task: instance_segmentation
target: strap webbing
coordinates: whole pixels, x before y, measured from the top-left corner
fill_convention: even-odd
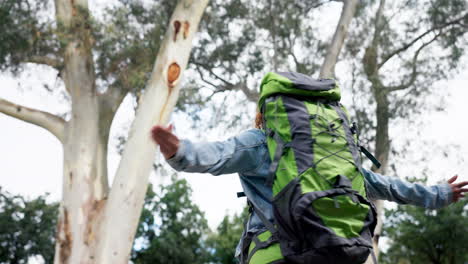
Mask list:
[[[350,149],[353,158],[354,164],[359,170],[362,174],[362,167],[358,148],[356,143],[354,140],[352,132],[350,126],[348,118],[342,109],[339,103],[331,103],[330,105],[335,110],[342,121],[344,130],[346,136],[346,140]]]
[[[248,200],[248,203],[251,209],[253,209],[256,214],[260,219],[261,221],[270,232],[271,233],[273,238],[276,239],[278,231],[277,230],[274,226],[259,209],[254,200]]]
[[[374,264],[378,264],[378,262],[375,254],[373,249],[371,249],[371,252],[372,260]]]
[[[265,226],[271,233],[275,240],[277,237],[277,230],[274,226],[257,207],[255,204],[250,201],[253,209],[262,222]]]
[[[245,197],[246,196],[245,192],[237,192],[237,196],[238,198]]]
[[[370,153],[364,146],[360,146],[360,149],[363,154],[369,159],[371,160],[374,165],[378,168],[382,167],[381,166],[381,164],[377,159],[377,158]]]
[[[274,132],[270,130],[270,134],[272,134],[272,136],[276,143],[276,148],[275,152],[274,157],[270,165],[269,170],[268,177],[266,181],[266,185],[271,188],[276,177],[276,173],[279,163],[279,162],[284,151],[284,149],[286,145],[285,143],[279,135],[279,134]]]

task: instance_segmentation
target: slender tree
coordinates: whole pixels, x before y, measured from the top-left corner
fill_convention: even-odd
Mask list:
[[[153,71],[149,76],[144,95],[131,130],[113,186],[109,188],[107,176],[107,146],[110,127],[116,111],[125,95],[129,93],[135,81],[139,81],[137,57],[131,56],[140,46],[134,45],[137,39],[120,40],[126,44],[98,39],[100,32],[118,39],[118,30],[112,31],[111,26],[101,27],[90,14],[87,0],[58,0],[54,1],[55,16],[41,15],[52,9],[50,1],[7,0],[0,4],[7,39],[1,46],[1,68],[19,72],[24,64],[30,62],[49,66],[57,71],[71,100],[71,112],[68,120],[47,112],[29,108],[0,99],[0,112],[44,128],[52,133],[63,145],[64,153],[63,194],[58,221],[55,263],[127,263],[142,206],[156,147],[149,139],[148,132],[152,124],[165,124],[178,98],[182,73],[187,64],[193,37],[197,30],[199,21],[207,4],[208,0],[181,0],[176,5],[166,27],[151,27],[159,30],[158,38],[166,34],[158,46],[159,50]],[[116,56],[105,57],[110,51],[101,48],[106,45],[116,47]],[[158,7],[169,9],[174,5],[169,1],[160,1]],[[142,29],[127,37],[155,34]],[[135,21],[124,21],[130,25]]]
[[[338,57],[343,46],[351,21],[355,14],[358,5],[358,1],[350,0],[344,2],[344,4],[340,19],[338,23],[332,40],[328,47],[325,59],[321,67],[320,74],[320,78],[331,78],[335,76],[335,66],[337,62]]]
[[[409,121],[418,119],[418,113],[429,111],[430,107],[425,99],[432,93],[438,93],[433,89],[435,82],[446,79],[460,68],[459,61],[464,51],[462,47],[466,45],[468,28],[466,26],[468,19],[467,0],[453,1],[434,0],[426,1],[400,1],[388,2],[381,0],[369,4],[368,8],[359,10],[356,25],[353,29],[347,47],[347,57],[351,60],[352,82],[356,116],[359,122],[363,136],[363,140],[374,144],[373,148],[376,156],[383,163],[380,169],[373,167],[374,171],[384,174],[388,174],[390,165],[390,152],[397,153],[391,144],[392,140],[389,135],[390,125],[403,120]],[[374,237],[374,249],[378,249],[377,245],[381,232],[382,223],[381,218]],[[376,201],[380,216],[383,212],[383,205],[381,201]],[[398,140],[403,140],[405,135],[400,135]],[[366,35],[370,28],[372,33]]]
[[[147,132],[152,124],[166,122],[178,96],[181,72],[185,68],[193,36],[207,1],[182,0],[176,5],[175,1],[160,1],[150,4],[140,1],[123,1],[105,11],[103,17],[92,17],[86,0],[67,1],[57,0],[53,3],[56,12],[54,17],[44,14],[53,9],[50,1],[6,0],[1,4],[3,41],[0,46],[1,68],[15,73],[20,72],[25,63],[43,64],[54,70],[62,81],[70,98],[71,112],[65,117],[23,106],[0,99],[0,112],[47,129],[63,143],[64,151],[63,198],[60,211],[55,263],[89,262],[106,263],[121,263],[127,260],[142,204],[155,146],[149,140]],[[357,1],[347,1],[334,37],[327,52],[327,40],[317,38],[312,13],[334,1],[262,1],[258,3],[237,0],[213,2],[204,20],[203,29],[192,62],[203,83],[211,87],[212,94],[202,99],[210,99],[213,94],[239,89],[250,101],[255,101],[259,93],[249,87],[252,82],[256,84],[266,69],[291,69],[310,74],[318,71],[322,58],[328,52],[326,67],[332,72]],[[136,95],[139,106],[118,171],[111,188],[108,183],[106,158],[109,129],[117,109],[125,96],[130,93]],[[195,89],[186,89],[183,98],[191,99]],[[151,75],[148,74],[156,54],[158,58]],[[238,25],[240,30],[234,30],[230,25]],[[268,13],[262,10],[268,6]],[[137,153],[143,158],[136,159]],[[125,216],[116,215],[124,212]]]

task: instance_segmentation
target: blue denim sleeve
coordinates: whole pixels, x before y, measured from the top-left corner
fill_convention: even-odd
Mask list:
[[[244,132],[235,137],[230,138],[226,141],[214,142],[202,142],[196,143],[186,140],[182,140],[178,150],[175,156],[166,161],[177,171],[208,173],[215,175],[235,173],[246,172],[254,169],[258,167],[262,157],[259,157],[257,148],[264,144],[264,136],[258,133],[263,133],[261,130],[252,129]]]
[[[446,206],[451,203],[452,197],[452,192],[451,187],[447,184],[442,184],[431,186],[427,186],[416,183],[411,183],[395,177],[387,177],[371,171],[364,169],[363,170],[365,178],[368,198],[376,200],[377,199],[392,201],[401,204],[409,204],[424,207],[430,209],[437,209]]]

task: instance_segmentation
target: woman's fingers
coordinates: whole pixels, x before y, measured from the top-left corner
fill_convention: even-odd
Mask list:
[[[465,187],[464,186],[468,185],[468,181],[466,181],[462,182],[455,185],[459,188]]]
[[[452,190],[453,196],[453,202],[457,202],[460,198],[466,197],[464,193],[468,192],[468,188],[462,188],[468,185],[468,181],[461,182],[459,183],[455,183],[458,177],[458,175],[455,175],[447,181],[450,186]]]
[[[451,184],[456,181],[456,180],[458,176],[459,175],[456,175],[454,176],[448,180],[448,183]]]
[[[179,147],[179,140],[177,136],[172,132],[173,128],[173,127],[172,123],[166,127],[161,126],[159,125],[155,125],[151,130],[151,136],[155,143],[159,144],[160,148],[161,151],[165,158],[167,159],[175,155]]]
[[[165,143],[163,142],[167,141],[167,139],[171,137],[175,137],[175,136],[172,132],[173,126],[172,124],[167,127],[163,127],[159,125],[155,125],[151,130],[151,134],[154,141],[160,145]]]

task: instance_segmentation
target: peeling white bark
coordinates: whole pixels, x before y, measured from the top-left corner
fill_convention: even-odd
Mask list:
[[[355,13],[358,4],[358,0],[345,0],[339,21],[337,26],[332,40],[327,50],[326,57],[322,65],[320,73],[320,78],[334,78],[334,71],[337,60],[348,32],[348,28]]]
[[[56,0],[56,18],[59,26],[57,30],[63,35],[63,39],[66,43],[63,56],[63,69],[61,73],[67,90],[71,96],[72,106],[72,116],[65,129],[63,145],[64,151],[64,164],[62,198],[57,230],[57,242],[54,263],[58,264],[81,263],[94,263],[97,248],[96,244],[99,239],[97,235],[101,221],[102,213],[108,193],[107,170],[107,151],[108,135],[113,115],[102,115],[100,101],[95,84],[96,75],[95,75],[92,52],[92,40],[89,28],[87,26],[87,0]]]
[[[51,114],[22,106],[0,99],[0,112],[42,127],[54,134],[63,143],[64,155],[62,198],[58,220],[56,249],[54,259],[54,264],[97,263],[128,263],[129,256],[146,192],[149,175],[157,147],[151,142],[149,134],[152,125],[166,123],[178,98],[182,72],[186,68],[192,45],[193,38],[208,0],[180,0],[174,12],[165,39],[161,46],[155,65],[142,102],[137,113],[110,195],[107,177],[107,148],[110,126],[118,107],[127,92],[111,88],[103,94],[99,94],[96,90],[92,48],[93,42],[88,22],[88,0],[55,0],[55,5],[58,35],[65,44],[63,51],[63,67],[60,72],[72,102],[72,113],[70,121],[66,122],[62,119]],[[36,63],[45,63],[56,67],[56,62],[44,57],[34,59]]]
[[[131,128],[121,161],[113,183],[109,198],[106,205],[99,235],[98,254],[96,258],[96,263],[105,264],[128,263],[129,256],[147,188],[149,174],[156,154],[156,146],[150,139],[150,128],[155,124],[163,124],[167,122],[178,97],[183,69],[186,68],[192,46],[192,40],[197,30],[200,19],[209,0],[182,0],[178,4],[173,14],[164,40],[162,44],[149,82]]]
[[[21,120],[41,127],[47,130],[57,137],[59,141],[63,142],[65,122],[66,121],[57,116],[50,113],[30,108],[16,104],[0,98],[0,113],[3,113],[7,115]]]

